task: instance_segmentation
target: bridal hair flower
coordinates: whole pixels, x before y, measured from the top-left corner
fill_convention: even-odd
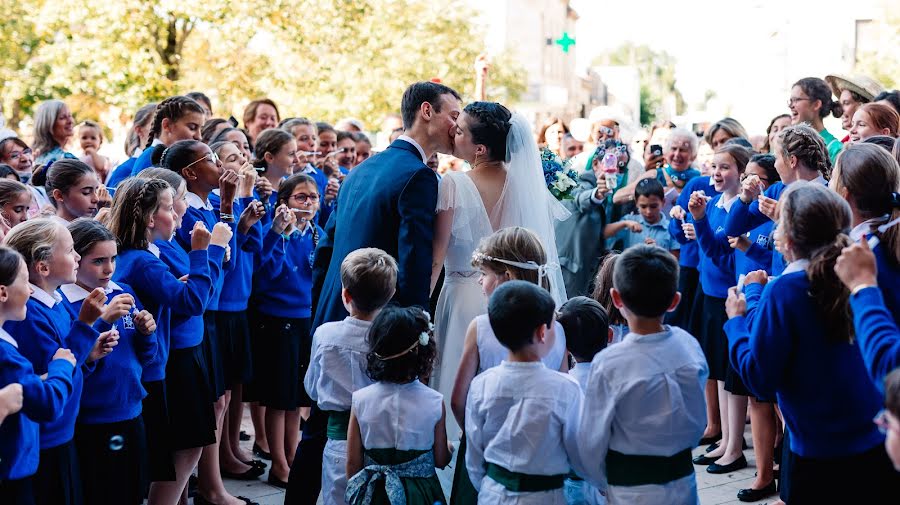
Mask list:
[[[385,361],[401,357],[407,354],[420,346],[427,346],[429,343],[431,338],[431,334],[434,330],[434,326],[431,321],[431,317],[428,312],[423,310],[423,314],[427,321],[427,330],[420,333],[415,341],[407,348],[393,355],[383,356],[377,353],[373,354],[379,359]]]
[[[527,270],[536,270],[538,275],[538,284],[541,285],[544,278],[549,279],[549,270],[560,268],[557,263],[553,263],[539,264],[534,261],[522,262],[493,257],[477,250],[473,253],[473,263],[477,264],[489,261],[497,262]]]

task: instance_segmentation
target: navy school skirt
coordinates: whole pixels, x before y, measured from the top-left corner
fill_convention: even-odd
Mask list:
[[[267,315],[257,312],[254,318],[252,330],[253,378],[247,401],[257,401],[263,406],[280,410],[293,410],[299,407],[308,407],[313,403],[305,391],[303,380],[309,365],[311,347],[310,318],[287,318]]]

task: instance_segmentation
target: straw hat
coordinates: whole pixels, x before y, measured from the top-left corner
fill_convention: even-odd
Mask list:
[[[831,87],[835,96],[839,98],[843,90],[850,90],[872,102],[875,96],[884,91],[883,87],[875,81],[867,76],[859,74],[848,75],[840,74],[832,74],[825,77],[825,79]]]

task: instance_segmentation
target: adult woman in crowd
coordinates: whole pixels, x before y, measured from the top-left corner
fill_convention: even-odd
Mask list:
[[[39,165],[45,165],[50,162],[64,157],[75,158],[75,156],[65,150],[68,143],[74,135],[74,118],[65,103],[59,100],[49,100],[40,104],[35,112],[34,135],[33,149],[36,155],[35,163]]]
[[[873,101],[874,97],[883,91],[882,87],[869,77],[862,75],[845,76],[838,74],[833,74],[825,77],[826,82],[830,85],[834,94],[838,98],[842,112],[841,118],[842,128],[849,134],[841,140],[843,144],[850,140],[849,132],[852,128],[853,116],[859,107]]]
[[[711,125],[704,135],[704,139],[711,147],[714,152],[728,140],[736,137],[748,139],[748,135],[744,127],[736,120],[730,117],[726,117],[721,120]]]
[[[275,102],[268,98],[263,98],[252,101],[248,104],[244,110],[243,117],[243,123],[249,134],[249,140],[252,145],[260,133],[267,129],[276,127],[280,121],[280,115]]]
[[[551,117],[544,125],[539,132],[537,140],[539,148],[546,148],[558,155],[561,155],[560,150],[563,136],[567,133],[570,133],[568,126],[563,120],[556,117]]]

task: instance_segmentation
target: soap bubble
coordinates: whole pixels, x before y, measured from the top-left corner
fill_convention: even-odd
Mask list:
[[[125,444],[124,438],[120,435],[113,435],[109,441],[109,449],[113,451],[118,451],[122,450]]]

